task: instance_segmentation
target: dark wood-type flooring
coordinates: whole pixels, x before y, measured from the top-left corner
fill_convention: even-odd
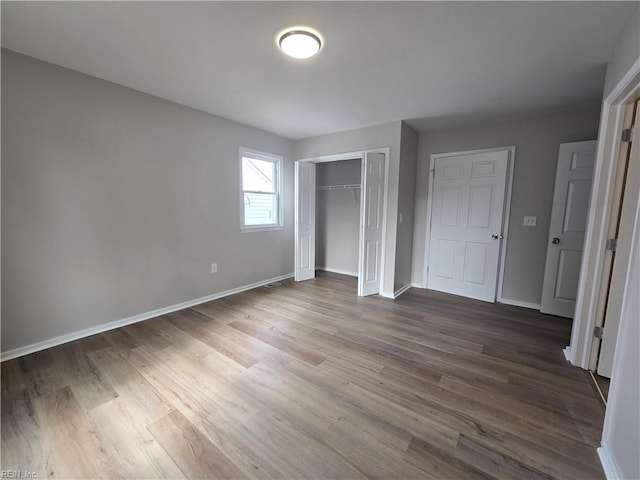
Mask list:
[[[377,479],[604,478],[596,453],[604,412],[587,372],[567,365],[561,349],[569,342],[570,321],[521,308],[489,304],[414,288],[395,301],[378,297],[357,298],[355,278],[321,272],[316,280],[300,283],[287,281],[273,288],[260,288],[2,363],[2,469],[37,473],[40,478],[162,478]]]

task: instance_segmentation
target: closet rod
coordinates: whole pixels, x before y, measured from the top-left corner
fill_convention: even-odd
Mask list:
[[[357,189],[361,188],[361,184],[348,184],[346,185],[335,185],[319,186],[318,185],[317,190],[328,190],[347,189]]]

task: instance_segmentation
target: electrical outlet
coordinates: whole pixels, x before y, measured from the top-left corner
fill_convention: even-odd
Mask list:
[[[218,269],[218,267],[217,263],[212,263],[211,266],[211,273],[213,274],[217,273]]]
[[[535,227],[537,224],[537,217],[535,216],[524,216],[523,222],[523,226],[531,227]]]
[[[399,216],[399,223],[403,223],[404,217],[403,213],[400,213]]]

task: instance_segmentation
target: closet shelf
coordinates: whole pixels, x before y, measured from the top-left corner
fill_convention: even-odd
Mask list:
[[[345,185],[335,185],[319,186],[318,185],[317,190],[330,190],[349,189],[360,189],[362,185],[358,184],[347,184]]]

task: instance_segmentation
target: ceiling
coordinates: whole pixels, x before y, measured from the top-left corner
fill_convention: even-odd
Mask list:
[[[639,14],[635,2],[209,2],[1,2],[3,47],[293,139],[297,139],[404,119],[420,131],[455,119],[491,117],[601,100],[606,63],[630,16]],[[276,48],[276,36],[283,28],[304,24],[318,30],[324,38],[323,50],[316,57],[301,61],[288,58]]]

